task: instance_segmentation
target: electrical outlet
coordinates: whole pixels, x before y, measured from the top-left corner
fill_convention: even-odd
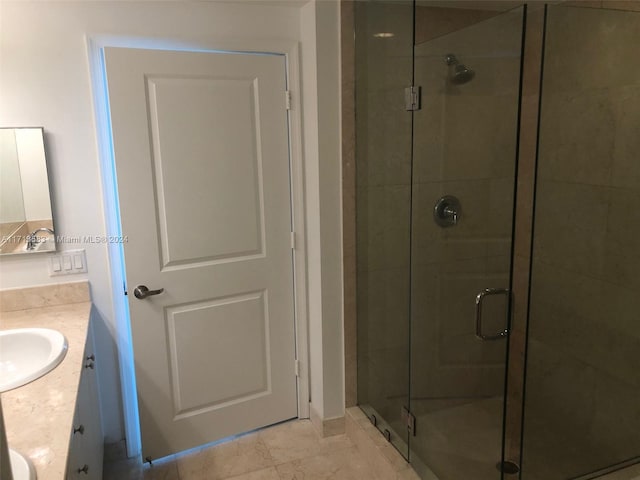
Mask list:
[[[49,275],[54,276],[69,275],[73,274],[86,273],[87,269],[86,253],[84,249],[79,249],[75,250],[67,250],[54,254],[49,257]]]

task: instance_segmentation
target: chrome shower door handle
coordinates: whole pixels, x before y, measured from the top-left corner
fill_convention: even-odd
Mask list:
[[[164,288],[162,288],[155,290],[150,290],[144,285],[138,285],[134,290],[134,296],[138,299],[144,299],[150,296],[154,295],[158,295],[164,292]]]
[[[476,297],[476,336],[482,340],[498,340],[507,337],[509,332],[508,328],[505,328],[504,330],[494,335],[484,335],[482,332],[482,304],[485,297],[491,295],[498,295],[503,294],[510,295],[510,290],[502,288],[488,288],[481,291]],[[507,314],[505,320],[507,327],[508,327],[508,307],[507,309]]]

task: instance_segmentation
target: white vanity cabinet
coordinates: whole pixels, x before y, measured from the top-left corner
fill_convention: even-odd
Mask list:
[[[67,480],[101,480],[103,467],[103,436],[98,395],[98,388],[95,367],[97,360],[94,352],[93,331],[90,322],[83,358],[83,366],[78,391],[67,466]]]

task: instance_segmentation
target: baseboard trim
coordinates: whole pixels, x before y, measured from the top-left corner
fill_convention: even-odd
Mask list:
[[[309,411],[310,413],[310,419],[315,429],[321,437],[328,437],[343,434],[345,433],[345,418],[344,416],[325,419],[322,419],[311,403],[310,405]]]

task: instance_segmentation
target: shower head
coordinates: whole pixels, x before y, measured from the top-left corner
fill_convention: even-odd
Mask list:
[[[464,84],[472,80],[475,75],[474,71],[463,64],[462,65],[454,54],[447,54],[445,57],[445,62],[449,67],[453,67],[452,72],[450,76],[450,81],[452,84],[459,85]]]
[[[472,80],[475,76],[475,72],[462,64],[457,64],[454,69],[454,72],[450,79],[451,83],[458,85],[466,83]]]

